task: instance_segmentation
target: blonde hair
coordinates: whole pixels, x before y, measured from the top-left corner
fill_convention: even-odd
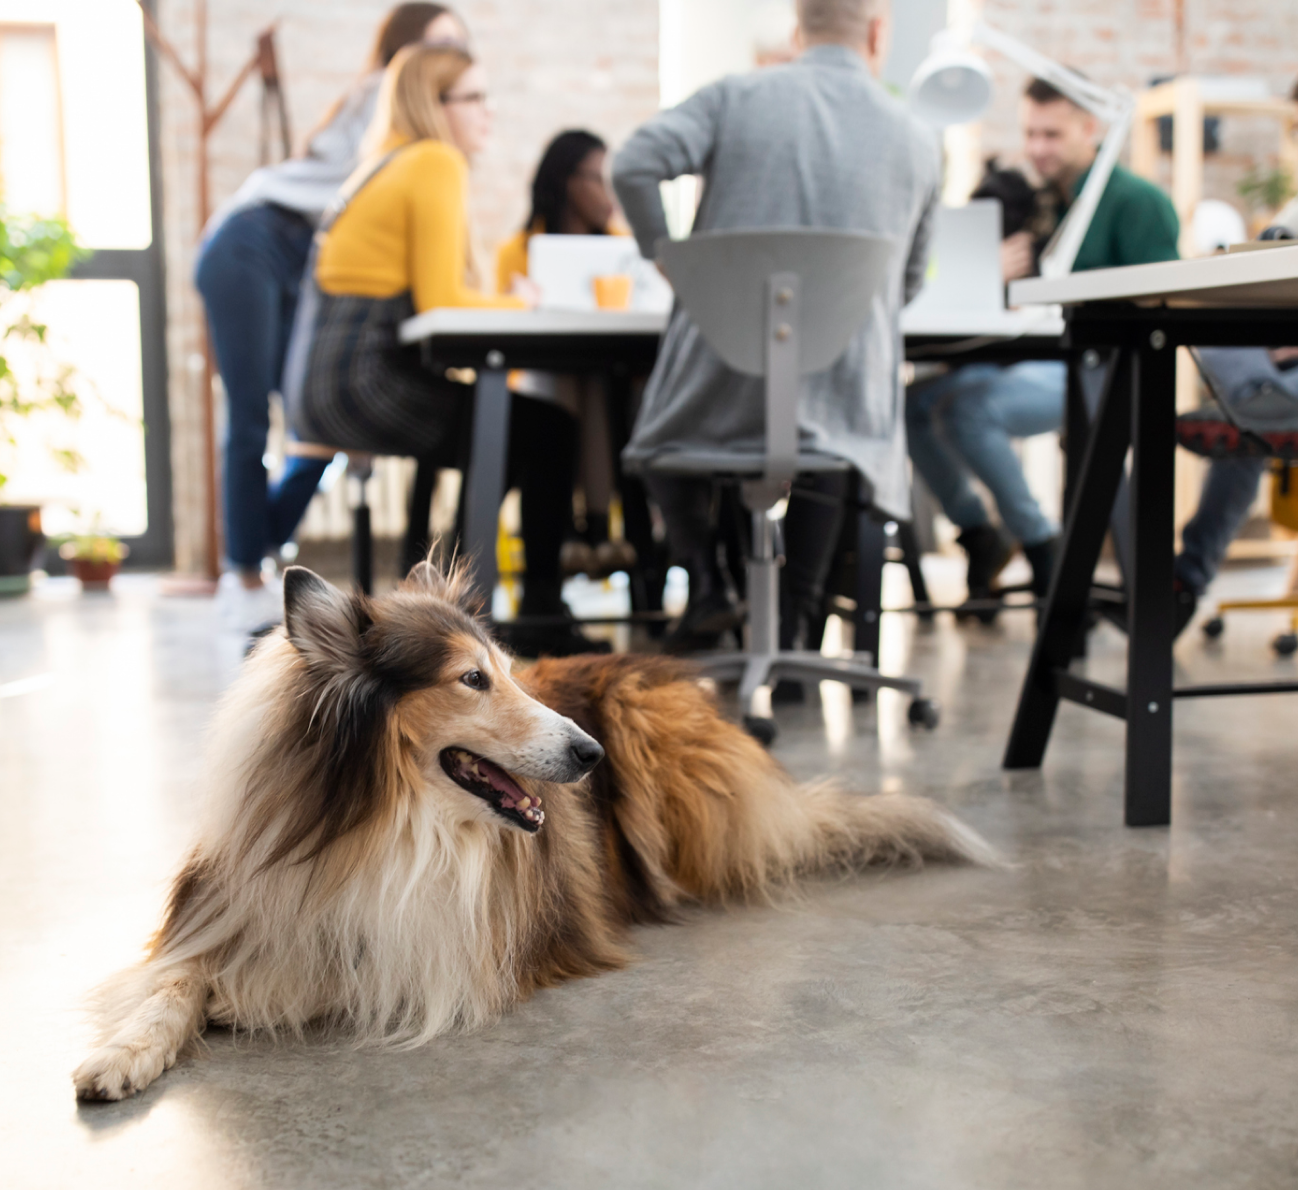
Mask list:
[[[474,61],[468,51],[456,46],[415,44],[399,50],[384,72],[375,113],[361,144],[361,156],[367,158],[377,154],[388,139],[394,135],[413,141],[430,139],[453,143],[442,98]]]
[[[436,140],[448,144],[454,143],[442,98],[475,62],[465,48],[450,45],[418,43],[407,46],[396,53],[384,73],[374,116],[362,140],[360,148],[362,161],[366,162],[378,156],[386,142],[395,135],[409,141]],[[465,278],[470,287],[479,288],[482,274],[472,218],[468,217]]]
[[[887,0],[797,0],[798,23],[803,33],[814,38],[853,44],[865,42],[870,22],[885,13],[888,7]]]

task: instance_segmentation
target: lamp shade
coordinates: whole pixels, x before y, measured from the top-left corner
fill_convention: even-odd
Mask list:
[[[917,117],[936,128],[976,120],[990,104],[992,93],[992,76],[986,62],[969,51],[940,44],[936,38],[934,49],[918,68],[908,88],[908,104]]]

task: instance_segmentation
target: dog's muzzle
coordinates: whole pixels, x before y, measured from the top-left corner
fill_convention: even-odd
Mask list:
[[[546,818],[539,794],[525,792],[513,775],[491,760],[463,748],[451,747],[443,750],[439,759],[444,771],[459,786],[487,803],[499,815],[511,824],[531,833],[538,831]],[[546,779],[559,783],[570,783],[579,780],[592,770],[604,756],[604,748],[583,732],[571,738],[566,755],[556,766],[553,775],[547,774]]]

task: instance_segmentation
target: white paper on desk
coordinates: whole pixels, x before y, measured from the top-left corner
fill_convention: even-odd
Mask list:
[[[633,278],[630,310],[657,313],[669,311],[673,298],[671,287],[654,265],[641,256],[634,237],[625,236],[585,235],[535,235],[528,241],[528,275],[541,290],[540,309],[590,311],[596,310],[593,281],[596,276],[626,274]]]

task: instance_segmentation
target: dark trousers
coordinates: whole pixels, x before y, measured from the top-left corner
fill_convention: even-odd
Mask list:
[[[781,647],[794,647],[801,622],[818,619],[824,598],[824,589],[845,516],[852,478],[849,472],[800,474],[794,482],[784,523],[784,548],[786,563],[781,572]],[[674,560],[689,571],[691,603],[725,587],[718,555],[718,532],[713,482],[653,475],[649,480],[649,488],[663,515]]]
[[[227,398],[228,426],[224,452],[224,501],[226,552],[232,564],[243,570],[258,569],[268,549],[278,548],[292,536],[315,491],[327,460],[291,458],[279,483],[270,484],[263,461],[269,427],[269,395],[279,387],[301,279],[313,232],[308,221],[279,207],[264,204],[238,211],[225,221],[201,249],[195,281],[204,301],[212,340]]]

